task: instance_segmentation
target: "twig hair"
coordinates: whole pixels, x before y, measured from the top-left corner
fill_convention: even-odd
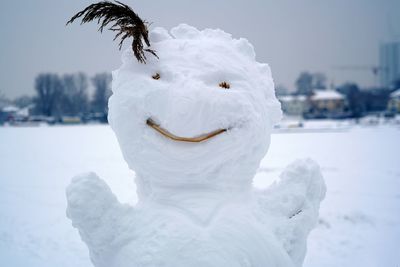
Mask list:
[[[103,1],[98,3],[92,4],[76,14],[67,22],[67,25],[75,21],[74,20],[83,16],[81,24],[93,21],[97,19],[97,23],[100,24],[99,30],[101,33],[106,25],[113,23],[109,30],[118,32],[114,38],[115,41],[118,37],[122,37],[118,48],[121,49],[122,45],[126,38],[133,37],[132,45],[132,49],[137,60],[141,63],[146,63],[147,58],[144,52],[148,52],[158,58],[156,51],[150,48],[150,42],[148,36],[148,30],[147,26],[149,23],[143,20],[128,6],[118,1],[114,3],[107,1]],[[146,44],[147,48],[144,48],[143,42]]]

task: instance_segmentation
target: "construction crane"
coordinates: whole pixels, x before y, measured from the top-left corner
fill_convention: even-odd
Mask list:
[[[366,65],[343,65],[341,66],[333,66],[332,68],[337,70],[348,71],[369,71],[373,74],[374,78],[374,85],[377,86],[378,86],[378,82],[379,74],[382,72],[386,72],[387,70],[387,68],[382,66]]]

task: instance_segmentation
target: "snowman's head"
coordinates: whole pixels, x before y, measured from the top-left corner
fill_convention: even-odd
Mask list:
[[[270,143],[270,135],[273,125],[280,119],[281,113],[280,105],[275,96],[274,87],[269,65],[256,62],[253,47],[246,39],[233,39],[231,35],[219,30],[208,29],[200,31],[193,27],[183,24],[174,28],[169,32],[162,28],[156,28],[150,34],[150,40],[159,57],[149,57],[146,64],[137,63],[130,49],[125,51],[122,57],[123,65],[113,73],[113,94],[109,102],[109,122],[116,134],[123,154],[130,168],[136,171],[140,189],[146,193],[153,192],[157,188],[201,186],[223,189],[243,188],[251,184],[251,180]],[[207,140],[198,143],[192,142],[194,137]]]

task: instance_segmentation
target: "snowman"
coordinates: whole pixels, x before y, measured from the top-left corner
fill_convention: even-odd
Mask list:
[[[102,18],[101,30],[108,23],[115,23],[112,27],[123,39],[133,37],[132,49],[127,49],[122,56],[122,66],[113,72],[112,95],[109,101],[109,122],[116,135],[125,160],[136,175],[138,203],[134,206],[120,204],[105,182],[93,173],[78,175],[67,188],[67,215],[88,247],[93,265],[97,267],[131,267],[135,266],[196,267],[279,267],[301,266],[305,256],[307,236],[317,222],[319,207],[325,193],[325,186],[318,165],[311,160],[297,160],[284,170],[278,182],[263,190],[252,188],[252,180],[269,147],[272,128],[281,118],[280,104],[276,98],[269,65],[256,62],[253,46],[245,39],[236,39],[221,30],[207,29],[201,31],[184,23],[170,30],[156,28],[148,33],[146,24],[127,6],[121,3],[101,2],[90,6],[72,18],[70,22],[83,15],[83,22]]]

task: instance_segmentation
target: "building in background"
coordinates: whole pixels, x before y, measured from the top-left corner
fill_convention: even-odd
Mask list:
[[[7,121],[9,121],[14,120],[14,119],[17,115],[18,110],[19,110],[16,106],[10,105],[0,108],[0,125]]]
[[[400,113],[400,87],[399,89],[390,94],[390,98],[388,102],[388,108],[387,106],[388,111],[398,113]]]
[[[310,109],[312,113],[331,115],[334,114],[338,114],[344,112],[346,105],[346,97],[340,93],[336,91],[332,90],[315,90],[313,95],[310,98]]]
[[[380,67],[383,71],[380,71],[380,81],[382,86],[387,88],[391,86],[395,80],[400,79],[400,42],[387,42],[389,43],[384,43],[380,45],[380,51],[379,55],[380,59]]]

